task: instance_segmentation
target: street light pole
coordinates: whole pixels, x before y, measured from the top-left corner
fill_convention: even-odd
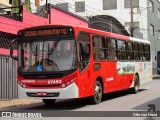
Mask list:
[[[134,24],[133,23],[133,13],[134,15],[133,10],[133,0],[130,0],[130,9],[131,19],[130,32],[130,36],[133,37],[133,28]]]

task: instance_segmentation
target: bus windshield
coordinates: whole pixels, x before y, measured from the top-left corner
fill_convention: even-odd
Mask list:
[[[63,39],[55,39],[47,41],[45,40],[41,41],[37,41],[23,42],[19,44],[19,68],[21,68],[21,71],[24,72],[36,72],[59,71],[64,71],[74,69],[77,65],[76,47],[75,40],[73,39],[67,39],[69,40]]]

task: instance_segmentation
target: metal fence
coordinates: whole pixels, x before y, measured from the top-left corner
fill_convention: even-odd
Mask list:
[[[18,93],[17,78],[16,63],[16,61],[9,57],[4,56],[0,56],[0,100],[6,100],[18,98]]]
[[[20,21],[22,21],[22,14],[21,16],[22,10],[22,6],[17,6],[13,7],[10,7],[0,8],[0,16],[1,16],[15,20]]]

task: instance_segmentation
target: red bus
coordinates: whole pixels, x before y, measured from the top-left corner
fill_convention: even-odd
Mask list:
[[[49,105],[54,103],[56,99],[77,98],[89,97],[89,99],[92,103],[96,104],[101,102],[103,93],[107,93],[121,90],[125,90],[131,88],[132,92],[137,93],[139,90],[139,86],[151,80],[152,71],[152,67],[150,49],[150,42],[146,40],[142,40],[112,33],[107,32],[94,29],[81,27],[77,26],[57,25],[49,25],[45,26],[39,26],[25,29],[18,31],[18,39],[15,41],[18,41],[18,58],[14,57],[13,54],[12,45],[14,41],[11,44],[11,55],[13,58],[18,60],[18,94],[20,98],[37,98],[42,99],[45,104]]]

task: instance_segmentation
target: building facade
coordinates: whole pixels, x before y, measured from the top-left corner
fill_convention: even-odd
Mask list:
[[[153,62],[154,74],[156,73],[157,60],[157,51],[160,51],[160,4],[160,0],[132,0],[133,2],[133,9],[134,33],[134,37],[151,41],[151,46],[152,58]],[[114,17],[121,22],[124,27],[125,25],[126,30],[130,31],[131,18],[130,5],[131,0],[50,0],[51,3],[56,5],[66,10],[68,10],[72,12],[81,16],[88,17],[90,17],[98,15],[109,15]],[[41,4],[45,4],[46,0],[40,0]]]

